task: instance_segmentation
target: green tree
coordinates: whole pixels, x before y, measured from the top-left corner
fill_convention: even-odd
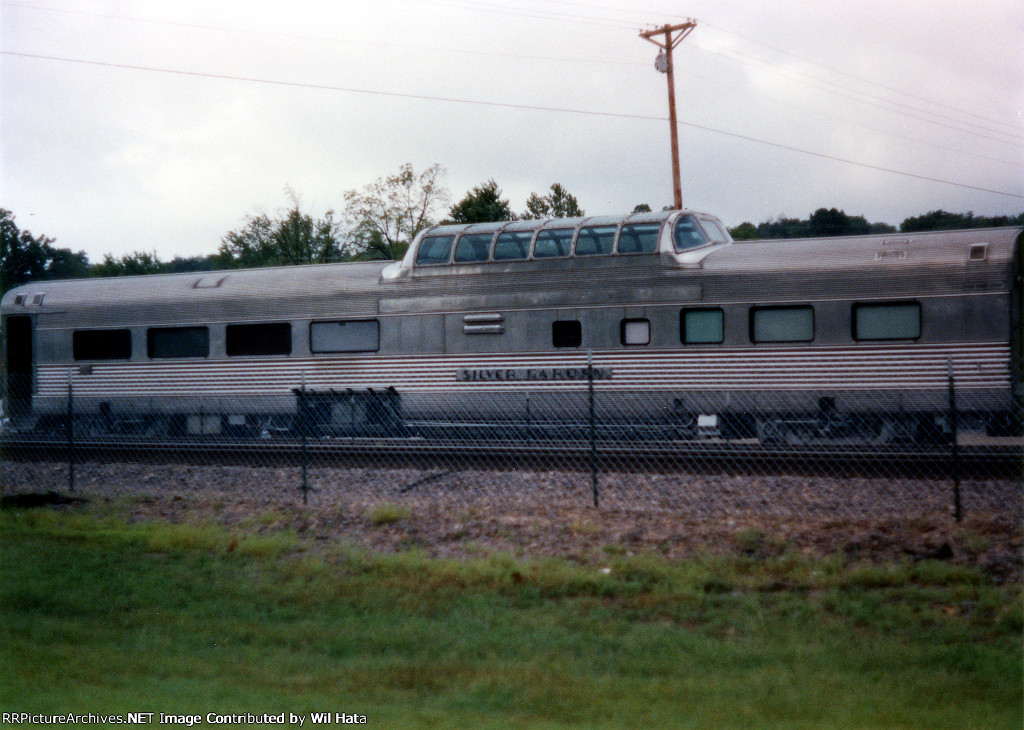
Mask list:
[[[339,238],[340,224],[335,221],[333,211],[328,210],[323,218],[314,219],[310,214],[302,212],[298,197],[291,189],[285,189],[292,202],[292,208],[280,212],[273,218],[265,212],[248,216],[242,229],[231,231],[224,236],[216,259],[220,266],[227,268],[249,268],[266,266],[323,263],[341,259],[345,253]]]
[[[794,238],[805,237],[809,235],[809,222],[796,219],[786,218],[784,215],[776,219],[763,222],[757,226],[757,238],[764,239],[789,238]]]
[[[806,220],[782,217],[757,224],[754,238],[765,239],[842,236],[894,232],[896,228],[884,223],[869,223],[864,216],[848,216],[844,211],[834,208],[819,208]],[[750,234],[745,229],[740,235]]]
[[[194,256],[185,258],[177,256],[169,262],[163,265],[163,270],[168,273],[185,273],[209,271],[218,268],[218,258],[216,254],[211,254],[204,256]]]
[[[527,219],[580,217],[585,214],[579,205],[576,197],[571,194],[559,183],[555,183],[551,186],[549,194],[542,196],[532,192],[527,201],[526,210],[521,217]]]
[[[946,212],[940,209],[918,216],[905,219],[900,226],[900,232],[912,232],[936,230],[962,229],[1016,225],[1024,225],[1024,213],[1017,216],[996,216],[992,217],[976,216],[971,212],[964,214]]]
[[[155,251],[151,253],[136,251],[118,258],[109,253],[105,255],[102,263],[93,266],[91,271],[93,275],[102,277],[147,275],[161,273],[163,269],[163,265]]]
[[[476,223],[515,220],[509,201],[501,198],[501,191],[496,182],[492,179],[481,185],[476,187],[450,209],[449,216],[453,223]]]
[[[20,230],[16,223],[14,213],[5,209],[0,209],[0,293],[32,280],[81,277],[88,274],[88,261],[85,252],[74,253],[68,249],[57,249],[52,246],[55,239],[41,235],[36,237],[26,230]]]
[[[342,219],[347,231],[349,248],[360,258],[392,260],[400,258],[418,233],[433,224],[435,215],[448,206],[451,196],[442,182],[446,170],[436,163],[417,175],[410,163],[403,164],[397,174],[381,178],[359,190],[350,190],[344,194],[345,207]]]
[[[728,229],[729,233],[734,240],[752,240],[758,238],[758,230],[751,222],[742,222],[738,227]]]
[[[847,235],[851,232],[851,224],[845,212],[834,208],[829,209],[819,208],[810,217],[808,223],[808,234],[812,237],[827,237]]]
[[[640,213],[648,212],[652,212],[650,205],[646,203],[642,203],[644,204],[639,204],[635,206],[632,212],[633,214]]]

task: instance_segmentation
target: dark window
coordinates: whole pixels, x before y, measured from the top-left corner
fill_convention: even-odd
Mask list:
[[[580,321],[571,320],[573,321],[555,321],[552,325],[552,342],[555,347],[580,347],[582,343],[582,330]]]
[[[650,321],[647,319],[626,319],[621,321],[620,330],[620,340],[623,345],[632,346],[649,345],[651,337]]]
[[[375,352],[379,350],[379,325],[377,320],[356,320],[352,321],[337,321],[315,322],[310,325],[310,341],[311,351],[315,353],[362,352]]]
[[[454,261],[457,263],[487,261],[489,256],[490,244],[493,237],[492,233],[476,234],[462,235],[459,239],[455,250]]]
[[[793,307],[777,307],[757,308],[751,309],[750,337],[753,342],[808,342],[814,339],[814,312],[811,306],[797,306]]]
[[[495,242],[493,257],[494,261],[507,260],[520,260],[528,258],[529,252],[529,245],[532,235],[532,231],[513,231],[499,234]]]
[[[677,220],[674,229],[674,243],[676,252],[681,252],[696,247],[702,246],[708,243],[708,239],[695,218],[692,216],[683,216]]]
[[[657,252],[658,236],[661,227],[660,223],[652,222],[650,223],[642,223],[628,224],[623,227],[619,237],[618,250],[619,254],[644,253],[653,253]]]
[[[130,329],[113,329],[111,330],[82,330],[73,332],[73,356],[75,360],[130,360],[132,347]]]
[[[13,416],[24,416],[30,413],[30,398],[32,394],[33,362],[33,334],[30,316],[8,316],[5,321],[6,375],[7,414]]]
[[[901,302],[897,303],[858,304],[853,307],[853,335],[856,340],[877,340],[918,339],[921,334],[921,308],[918,302]]]
[[[419,265],[428,265],[443,264],[448,262],[454,236],[431,236],[423,238],[420,243],[417,251],[416,262]]]
[[[604,226],[589,226],[581,228],[576,240],[575,255],[580,256],[611,254],[617,228],[614,224]]]
[[[151,328],[147,334],[147,350],[149,358],[194,358],[209,357],[209,331],[207,327],[175,327],[173,328]]]
[[[565,257],[569,255],[571,248],[571,243],[575,229],[569,228],[541,230],[538,234],[534,247],[534,258]]]
[[[712,309],[690,309],[681,311],[680,324],[680,333],[681,341],[685,344],[721,344],[724,340],[724,315],[722,309],[714,308]]]
[[[291,354],[292,346],[291,325],[287,323],[264,323],[260,324],[245,324],[227,325],[226,330],[226,355],[231,356],[250,356],[287,355]]]

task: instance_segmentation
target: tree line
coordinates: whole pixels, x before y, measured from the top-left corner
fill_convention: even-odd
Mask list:
[[[117,258],[108,253],[100,263],[91,263],[84,252],[54,247],[55,239],[19,229],[12,211],[0,208],[0,293],[31,280],[170,273],[359,260],[390,260],[400,258],[418,232],[438,223],[472,223],[586,215],[575,196],[556,182],[544,193],[530,193],[524,210],[516,213],[493,178],[471,189],[454,205],[444,181],[445,170],[437,163],[418,173],[407,163],[395,173],[343,195],[344,205],[340,213],[330,210],[318,218],[303,210],[300,198],[290,187],[285,189],[290,205],[271,214],[263,210],[246,216],[242,226],[225,234],[216,253],[163,261],[154,253],[136,251]],[[843,210],[819,208],[805,220],[782,216],[756,225],[747,221],[729,231],[736,240],[833,236],[896,232],[896,227],[883,223],[870,223],[862,216],[849,216]],[[902,221],[900,232],[1013,225],[1024,225],[1024,215],[988,217],[936,211]],[[633,212],[651,211],[649,204],[638,204]]]

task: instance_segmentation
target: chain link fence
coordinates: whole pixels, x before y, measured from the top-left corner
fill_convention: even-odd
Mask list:
[[[845,411],[835,397],[815,394],[759,395],[742,401],[757,407],[702,412],[701,403],[664,393],[620,391],[604,387],[592,377],[570,389],[510,387],[466,393],[402,394],[392,389],[320,390],[298,387],[288,399],[200,398],[116,401],[77,394],[71,383],[66,397],[37,402],[31,414],[15,410],[3,433],[4,459],[0,477],[4,494],[47,491],[139,500],[184,498],[327,508],[381,504],[460,507],[524,514],[536,508],[577,512],[583,508],[669,515],[695,521],[780,523],[813,520],[993,520],[1019,523],[1022,517],[1021,440],[1011,412],[959,408],[952,380],[948,400],[924,404],[913,394],[869,394],[860,400],[871,407]]]

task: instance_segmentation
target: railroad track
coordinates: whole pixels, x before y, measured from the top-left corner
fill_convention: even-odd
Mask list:
[[[955,451],[950,445],[899,444],[885,447],[845,444],[762,444],[755,441],[696,440],[692,441],[624,441],[474,439],[372,438],[365,437],[244,439],[206,438],[172,439],[76,439],[72,445],[64,438],[38,438],[8,434],[0,439],[0,452],[5,460],[29,462],[123,462],[208,463],[253,465],[366,466],[459,464],[491,468],[506,467],[617,471],[684,471],[782,473],[789,471],[834,475],[912,475],[924,478],[948,478],[956,474],[965,478],[990,477],[1021,478],[1024,452],[1020,443],[960,443]]]

